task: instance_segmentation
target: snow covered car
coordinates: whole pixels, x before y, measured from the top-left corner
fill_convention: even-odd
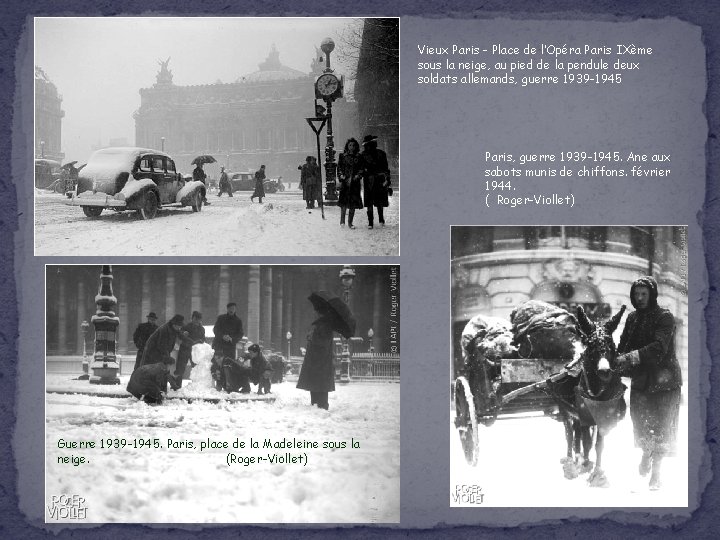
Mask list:
[[[76,190],[72,197],[66,204],[80,206],[87,217],[98,217],[106,207],[115,211],[136,210],[143,219],[152,219],[162,206],[190,206],[195,213],[201,211],[206,189],[202,182],[186,180],[176,169],[174,161],[169,155],[156,150],[131,147],[113,147],[99,150],[92,155],[86,167],[80,172]]]

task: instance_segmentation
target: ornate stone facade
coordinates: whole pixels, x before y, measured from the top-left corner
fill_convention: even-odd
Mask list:
[[[206,170],[211,177],[219,177],[219,165],[224,165],[231,171],[254,171],[265,163],[269,177],[283,176],[286,181],[298,182],[298,165],[305,162],[306,155],[317,155],[316,137],[304,118],[314,116],[314,81],[321,67],[317,57],[310,62],[311,72],[302,72],[283,65],[280,61],[280,53],[273,47],[267,58],[259,64],[259,70],[239,77],[235,82],[188,86],[178,86],[173,83],[173,73],[168,67],[170,59],[159,61],[161,68],[152,87],[140,90],[141,105],[134,115],[136,123],[136,145],[164,150],[173,156],[181,172],[190,173],[192,159],[199,154],[213,154],[219,164],[206,166]],[[341,99],[336,102],[333,111],[333,122],[337,144],[349,137],[358,135],[355,103]],[[320,148],[325,145],[323,131]]]
[[[675,314],[677,325],[677,354],[684,366],[687,362],[688,305],[687,292],[687,240],[685,227],[656,226],[640,227],[579,227],[575,226],[519,227],[452,227],[452,299],[454,348],[465,323],[473,316],[480,313],[508,319],[513,309],[522,302],[532,299],[542,300],[572,309],[580,303],[594,320],[603,320],[625,303],[631,310],[629,298],[630,283],[641,276],[651,274],[658,282],[659,294],[658,303]]]
[[[35,134],[35,157],[56,160],[62,162],[65,155],[62,151],[62,119],[65,114],[62,108],[62,97],[55,86],[40,67],[35,66],[35,122],[34,126]]]

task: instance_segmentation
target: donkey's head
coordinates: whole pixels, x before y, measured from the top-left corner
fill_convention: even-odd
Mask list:
[[[617,350],[611,334],[616,330],[627,306],[623,305],[621,309],[605,323],[599,327],[589,320],[582,307],[578,305],[577,312],[578,326],[580,330],[582,342],[585,347],[582,360],[583,367],[592,385],[596,378],[600,384],[608,382],[616,372],[617,365]]]

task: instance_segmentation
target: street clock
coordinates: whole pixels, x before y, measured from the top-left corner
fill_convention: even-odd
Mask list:
[[[343,82],[342,78],[338,78],[334,73],[324,73],[317,78],[315,82],[315,97],[324,100],[333,100],[342,97],[343,91]]]

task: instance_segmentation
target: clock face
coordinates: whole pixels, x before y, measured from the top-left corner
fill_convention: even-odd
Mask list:
[[[338,88],[339,84],[337,77],[331,74],[323,74],[317,81],[316,86],[319,93],[324,96],[329,96],[336,92]]]

